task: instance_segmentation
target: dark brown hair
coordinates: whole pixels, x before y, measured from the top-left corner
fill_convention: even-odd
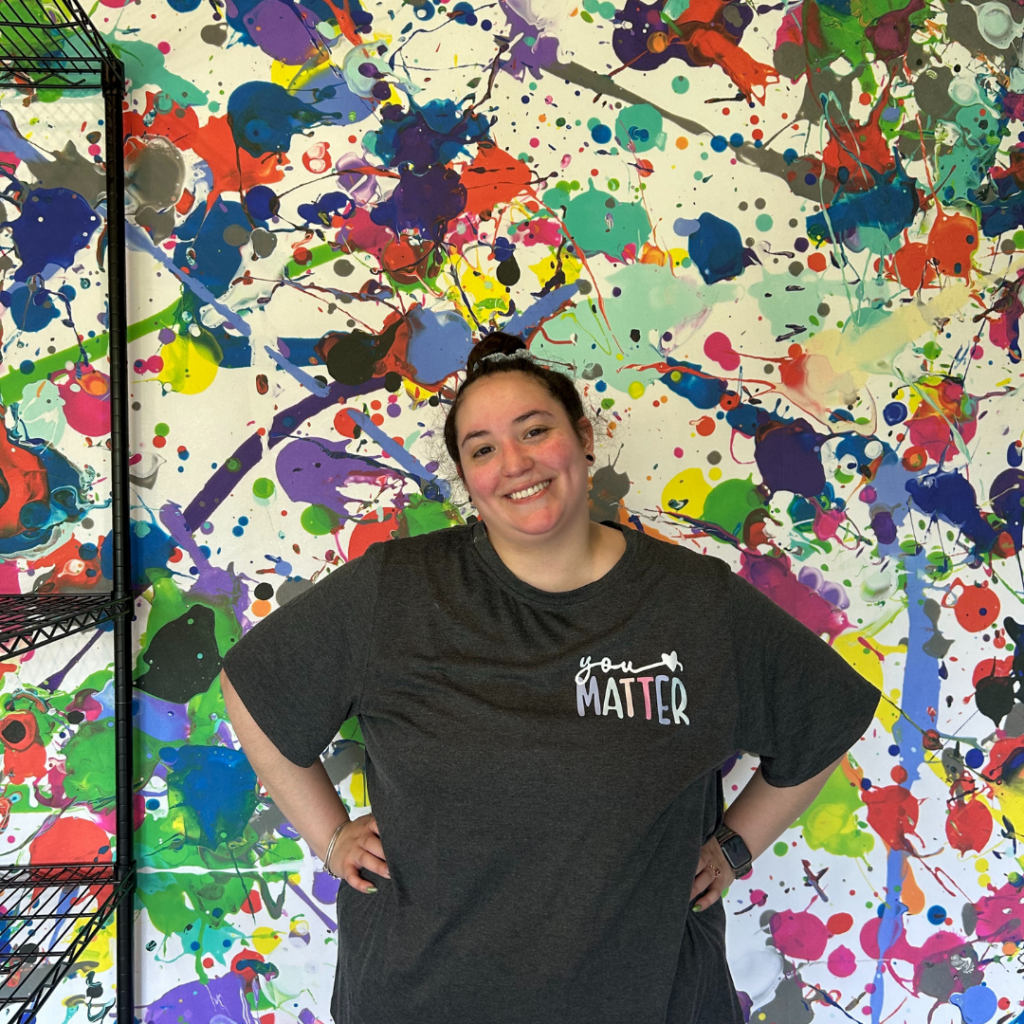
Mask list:
[[[541,365],[529,357],[528,349],[522,339],[497,331],[487,335],[472,348],[468,357],[466,377],[459,387],[446,416],[444,427],[444,438],[447,451],[457,467],[461,467],[457,438],[457,414],[462,397],[469,386],[482,377],[515,371],[527,374],[540,381],[552,396],[562,405],[582,444],[587,440],[580,428],[579,419],[586,417],[582,401],[572,379],[560,372]],[[517,358],[491,359],[484,358],[497,353]]]

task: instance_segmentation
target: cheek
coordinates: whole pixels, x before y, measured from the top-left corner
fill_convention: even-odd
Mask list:
[[[489,465],[479,466],[474,466],[464,463],[463,468],[464,484],[470,493],[476,495],[484,495],[495,487],[498,477],[498,471]]]

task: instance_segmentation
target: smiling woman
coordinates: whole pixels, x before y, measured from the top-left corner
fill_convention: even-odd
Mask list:
[[[563,593],[603,577],[626,549],[620,530],[589,520],[588,469],[593,460],[594,432],[572,380],[534,361],[521,339],[495,332],[476,345],[468,361],[466,376],[449,411],[445,426],[445,442],[486,530],[491,545],[516,576],[543,590]]]
[[[338,897],[338,970],[332,1013],[339,1024],[367,1021],[614,1024],[629,1020],[651,1024],[740,1024],[744,1016],[726,963],[724,891],[809,805],[841,757],[869,724],[879,694],[830,647],[721,562],[610,521],[593,522],[587,494],[595,434],[571,378],[534,362],[519,339],[494,334],[476,345],[445,425],[446,444],[479,514],[479,522],[373,545],[251,629],[225,657],[222,684],[231,721],[257,774],[287,819],[343,884]],[[371,813],[349,821],[318,756],[352,715],[361,721]],[[723,815],[722,766],[739,748],[761,755],[761,765]],[[387,626],[403,622],[401,644]]]

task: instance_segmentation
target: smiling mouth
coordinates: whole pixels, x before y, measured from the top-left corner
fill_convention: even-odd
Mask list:
[[[517,492],[513,492],[506,496],[509,500],[516,501],[523,500],[533,496],[541,492],[547,488],[552,481],[548,480],[539,483],[529,488]]]

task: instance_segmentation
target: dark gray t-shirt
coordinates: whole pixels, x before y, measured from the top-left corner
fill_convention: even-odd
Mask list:
[[[738,1024],[743,1021],[725,957],[725,913],[720,901],[701,914],[691,913],[690,891],[699,851],[722,819],[721,765],[739,749],[760,755],[764,776],[773,786],[795,786],[821,771],[863,735],[880,694],[822,640],[731,571],[726,563],[624,528],[627,550],[603,578],[569,593],[548,593],[518,580],[497,556],[481,523],[374,545],[251,629],[225,657],[225,671],[256,721],[285,756],[303,767],[313,763],[349,716],[358,715],[365,743],[367,787],[392,879],[361,871],[380,891],[367,896],[342,883],[339,893],[339,968],[332,1011],[340,1024]]]

